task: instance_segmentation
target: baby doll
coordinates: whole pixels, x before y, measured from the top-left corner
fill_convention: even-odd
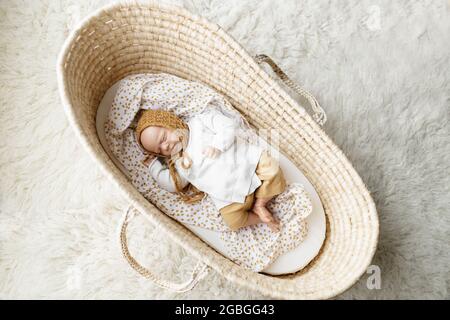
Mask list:
[[[280,222],[265,206],[272,198],[285,190],[286,182],[278,163],[268,152],[259,146],[238,140],[237,134],[238,122],[214,108],[207,108],[207,110],[190,118],[185,123],[172,112],[161,110],[145,110],[138,120],[135,132],[137,141],[146,153],[159,156],[149,164],[151,175],[160,186],[166,190],[179,193],[185,202],[192,203],[199,201],[208,193],[227,225],[233,230],[263,222],[274,232],[280,231]]]

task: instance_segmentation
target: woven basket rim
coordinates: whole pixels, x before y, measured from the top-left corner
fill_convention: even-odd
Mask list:
[[[273,287],[255,288],[255,285],[250,283],[252,279],[239,278],[234,272],[226,272],[240,266],[232,264],[225,266],[221,266],[209,256],[211,252],[210,248],[205,248],[200,239],[185,242],[180,235],[184,227],[180,225],[171,229],[167,225],[170,218],[145,214],[150,222],[162,228],[173,240],[184,248],[192,255],[210,265],[223,276],[229,280],[244,286],[258,290],[262,293],[276,297],[287,298],[295,298],[295,297],[324,299],[333,297],[347,290],[358,281],[372,260],[375,254],[379,236],[379,222],[374,201],[361,178],[343,152],[334,143],[321,127],[317,125],[299,103],[292,98],[278,83],[267,74],[261,66],[257,64],[246,50],[232,36],[227,33],[218,25],[177,5],[161,3],[153,0],[149,1],[129,0],[106,5],[98,9],[80,21],[67,37],[57,58],[57,76],[58,86],[63,104],[64,110],[81,143],[106,175],[124,194],[137,209],[142,212],[162,212],[152,204],[147,201],[140,193],[132,191],[125,187],[126,180],[120,171],[105,154],[99,154],[98,150],[91,145],[86,136],[82,126],[74,111],[65,79],[65,65],[71,46],[76,43],[85,26],[106,14],[114,10],[129,6],[138,6],[160,10],[170,13],[175,12],[189,17],[195,22],[214,30],[238,51],[243,59],[254,69],[255,74],[265,81],[269,82],[273,91],[283,94],[283,98],[291,104],[303,111],[305,117],[310,119],[314,130],[318,131],[325,143],[334,147],[338,153],[340,161],[355,173],[352,177],[360,189],[360,193],[366,201],[370,215],[371,225],[370,252],[366,253],[364,261],[359,262],[360,270],[352,275],[347,282],[346,286],[331,286],[319,292],[307,292],[300,294],[293,291],[290,293],[279,286]],[[295,281],[292,279],[283,279],[283,283]]]

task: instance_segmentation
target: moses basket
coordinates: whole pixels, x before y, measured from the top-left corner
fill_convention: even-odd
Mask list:
[[[272,297],[284,299],[324,299],[334,297],[349,288],[364,274],[372,259],[377,245],[379,229],[375,205],[363,182],[343,153],[319,126],[326,119],[315,99],[307,92],[296,85],[265,55],[252,56],[235,40],[219,26],[180,7],[154,2],[132,2],[128,1],[107,6],[97,11],[82,21],[69,35],[59,55],[57,67],[58,84],[64,108],[71,124],[82,144],[104,172],[130,202],[131,210],[145,215],[152,224],[165,233],[199,261],[192,275],[185,284],[175,284],[162,280],[140,265],[130,256],[126,243],[126,220],[122,228],[122,248],[126,258],[142,274],[166,288],[190,289],[207,271],[214,270],[230,281]],[[146,72],[165,72],[190,80],[200,81],[224,95],[241,114],[256,128],[279,128],[280,137],[287,142],[280,145],[280,151],[301,170],[317,190],[325,210],[327,223],[326,239],[317,257],[305,268],[294,274],[272,276],[245,269],[220,254],[182,225],[162,212],[140,194],[111,160],[100,144],[95,127],[96,110],[105,92],[112,84],[128,75]],[[261,66],[266,61],[281,79],[311,103],[316,117],[310,116],[300,104],[286,91],[286,87]]]

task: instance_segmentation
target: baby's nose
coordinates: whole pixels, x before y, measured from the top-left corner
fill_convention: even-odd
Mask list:
[[[164,142],[162,146],[162,149],[166,151],[169,150],[169,143],[168,142]]]

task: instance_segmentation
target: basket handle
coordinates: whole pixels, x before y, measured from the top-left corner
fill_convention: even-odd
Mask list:
[[[264,54],[259,54],[255,56],[256,63],[260,64],[264,62],[268,64],[279,78],[289,87],[294,90],[298,94],[304,97],[310,104],[314,113],[313,118],[319,125],[323,126],[327,120],[327,117],[325,112],[321,107],[313,95],[292,81],[280,68],[270,57]]]
[[[128,224],[138,211],[131,205],[125,212],[121,225],[120,232],[120,242],[123,255],[133,269],[146,278],[152,281],[161,288],[176,292],[185,292],[193,289],[198,282],[208,274],[210,267],[202,262],[199,261],[191,273],[189,279],[183,283],[174,283],[161,278],[153,272],[146,268],[136,261],[136,260],[129,252],[126,233]]]

